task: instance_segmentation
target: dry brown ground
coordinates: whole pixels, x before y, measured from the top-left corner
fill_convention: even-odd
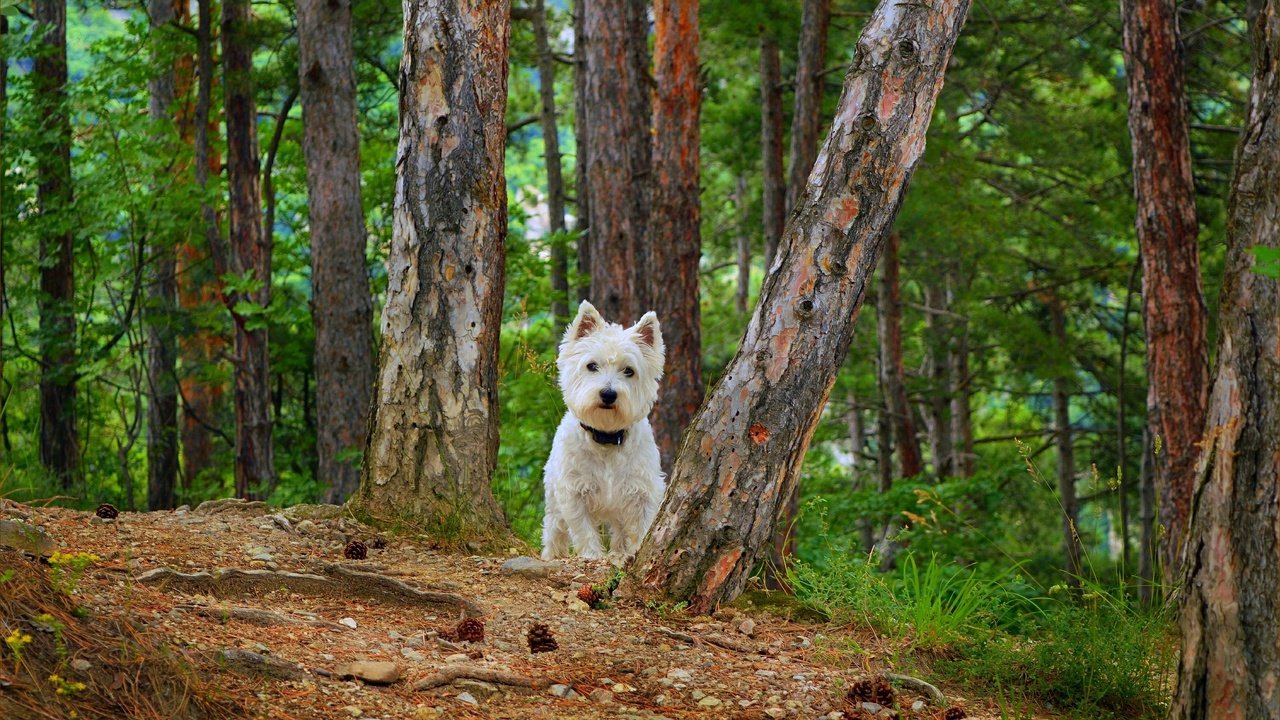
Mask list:
[[[89,552],[100,557],[74,589],[73,598],[95,617],[128,614],[184,651],[212,686],[222,688],[249,716],[267,718],[670,718],[821,718],[846,709],[843,691],[854,678],[892,668],[896,647],[862,629],[795,622],[753,606],[721,609],[714,617],[690,617],[670,609],[621,605],[589,610],[576,597],[580,584],[604,582],[612,570],[603,563],[571,559],[545,577],[503,574],[504,557],[469,556],[433,549],[428,541],[398,536],[360,562],[341,557],[348,538],[373,539],[375,533],[326,506],[302,506],[277,513],[263,506],[225,503],[191,511],[121,514],[117,522],[103,522],[84,512],[26,507],[9,510],[46,529],[62,552]],[[487,633],[484,642],[451,644],[437,635],[459,621],[459,608],[369,595],[362,584],[289,583],[207,585],[139,582],[145,572],[166,567],[185,573],[237,568],[317,573],[328,563],[385,575],[422,590],[456,593],[479,603]],[[536,690],[465,680],[427,690],[414,690],[416,681],[458,664],[507,672],[539,682]],[[342,663],[363,659],[393,661],[402,669],[402,680],[386,687],[330,675]],[[212,658],[227,647],[296,664],[305,671],[294,679],[282,679]],[[918,669],[973,717],[999,717],[998,711]],[[524,635],[534,622],[549,625],[560,647],[556,652],[530,654]],[[228,617],[231,608],[256,608],[283,616],[262,624]],[[899,692],[900,718],[942,717],[936,704],[918,714],[910,711],[915,694]],[[5,709],[6,691],[0,682],[0,717],[26,720],[20,707]],[[549,684],[572,687],[571,697],[558,697]],[[283,619],[320,621],[316,625],[284,623]],[[741,631],[748,618],[755,624],[750,636]],[[5,630],[22,618],[0,618]],[[354,629],[337,623],[349,617]]]

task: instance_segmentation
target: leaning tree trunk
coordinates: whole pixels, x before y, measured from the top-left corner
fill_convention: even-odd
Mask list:
[[[1070,396],[1070,373],[1061,369],[1053,380],[1054,427],[1057,450],[1058,469],[1057,473],[1066,582],[1071,588],[1079,587],[1082,570],[1082,553],[1078,530],[1078,507],[1075,484],[1074,444],[1069,412]],[[1065,311],[1060,299],[1054,297],[1050,303],[1051,332],[1058,348],[1070,348],[1070,340],[1066,334]]]
[[[884,246],[884,261],[881,265],[881,282],[878,300],[878,325],[881,360],[880,367],[881,379],[886,405],[893,427],[899,462],[899,474],[903,477],[915,477],[923,472],[923,464],[911,407],[907,399],[902,344],[902,309],[899,254],[900,236],[896,231],[889,235]]]
[[[552,298],[551,308],[558,336],[569,319],[568,254],[563,235],[565,228],[565,196],[555,99],[556,61],[548,38],[547,17],[544,0],[534,0],[532,15],[539,74],[540,120],[544,146],[544,162],[547,178],[549,229],[554,238],[550,249]]]
[[[400,138],[394,233],[387,262],[388,290],[382,321],[382,347],[371,430],[360,491],[350,502],[360,514],[382,521],[425,525],[428,532],[453,539],[494,537],[506,524],[490,488],[498,453],[498,353],[505,274],[506,193],[503,179],[509,9],[508,2],[464,3],[453,0],[414,0],[406,4],[404,58],[401,65]]]
[[[662,324],[662,334],[667,349],[665,374],[651,420],[664,468],[669,468],[679,439],[703,399],[699,295],[700,225],[699,178],[701,84],[699,74],[699,0],[656,0],[654,4],[656,79],[653,120],[654,131],[652,216],[648,224],[651,269],[646,274],[651,285],[649,296]]]
[[[365,263],[366,236],[361,199],[355,76],[351,32],[351,6],[349,0],[299,0],[298,21],[300,92],[303,105],[303,150],[306,161],[313,292],[312,308],[315,327],[316,410],[319,478],[328,485],[325,501],[341,503],[359,487],[359,466],[350,455],[363,449],[373,380],[372,298]]]
[[[761,553],[769,547],[779,509],[796,484],[802,459],[852,337],[854,324],[884,240],[899,207],[909,179],[925,145],[925,135],[946,65],[970,4],[965,0],[905,5],[895,0],[884,0],[868,20],[847,78],[833,126],[779,249],[780,253],[737,353],[682,440],[662,509],[624,580],[628,593],[686,599],[694,612],[704,612],[739,594]]]
[[[1136,223],[1143,265],[1143,294],[1147,336],[1148,424],[1162,447],[1155,460],[1155,480],[1160,496],[1160,520],[1166,531],[1160,545],[1165,579],[1172,583],[1179,575],[1177,562],[1188,524],[1195,463],[1206,410],[1209,362],[1206,334],[1207,312],[1201,286],[1197,222],[1188,127],[1183,55],[1178,30],[1179,3],[1174,0],[1122,0],[1134,185],[1137,208]]]
[[[71,156],[71,128],[67,90],[66,0],[36,0],[33,36],[40,42],[34,64],[33,83],[36,112],[45,119],[44,128],[32,144],[38,175],[37,195],[41,226],[39,249],[40,263],[40,455],[42,464],[64,489],[69,489],[79,473],[79,443],[76,424],[76,361],[74,299],[74,270]]]
[[[790,164],[786,198],[786,210],[789,214],[797,207],[803,193],[817,154],[821,128],[823,89],[825,83],[823,70],[826,61],[831,11],[831,0],[804,0],[801,33],[798,48],[795,84],[795,95],[790,152]]]
[[[147,501],[149,510],[174,508],[178,461],[176,363],[177,357],[176,332],[177,312],[176,247],[179,240],[174,235],[156,232],[150,239],[151,282],[148,291],[148,303],[144,315],[148,333],[148,414],[147,439],[148,483]],[[149,109],[152,120],[158,124],[173,118],[173,107],[175,100],[175,70],[172,64],[161,64],[149,83],[150,102]],[[173,0],[149,0],[149,13],[155,43],[174,18]]]
[[[587,194],[590,211],[590,269],[592,303],[611,321],[629,324],[649,309],[649,255],[646,240],[652,148],[646,0],[587,0],[582,5],[585,45],[584,117],[580,117],[589,150],[586,188],[578,187],[579,194]],[[661,317],[664,330],[671,318]]]
[[[1237,151],[1227,218],[1227,251],[1221,295],[1217,365],[1210,397],[1202,452],[1196,468],[1191,527],[1182,557],[1186,575],[1180,609],[1182,647],[1177,684],[1169,718],[1273,720],[1280,718],[1280,535],[1280,359],[1280,280],[1254,271],[1254,249],[1280,250],[1280,8],[1275,0],[1252,0],[1248,5],[1253,47],[1253,84]]]
[[[783,139],[784,133],[780,61],[780,53],[777,43],[770,34],[762,33],[760,39],[760,75],[762,131],[762,170],[764,249],[764,269],[766,276],[773,264],[786,219],[786,189],[783,160]]]
[[[263,233],[260,182],[260,163],[256,130],[257,120],[252,78],[252,42],[249,0],[224,0],[222,23],[223,74],[230,215],[229,222],[229,251],[226,258],[227,272],[253,282],[255,286],[224,294],[234,322],[234,399],[236,419],[235,487],[238,498],[264,497],[275,485],[268,341],[265,316],[271,293],[271,241]]]

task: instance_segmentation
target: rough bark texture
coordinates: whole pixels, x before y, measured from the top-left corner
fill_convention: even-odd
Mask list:
[[[650,264],[646,239],[652,149],[646,3],[642,0],[588,0],[583,4],[585,45],[584,117],[580,117],[589,150],[586,192],[591,213],[590,254],[591,301],[611,321],[629,325],[649,309]],[[660,317],[665,334],[669,317]]]
[[[382,322],[382,347],[371,430],[360,491],[352,502],[358,512],[380,520],[425,525],[428,532],[452,538],[487,537],[501,532],[505,521],[490,489],[498,451],[498,351],[505,269],[506,193],[503,179],[509,9],[508,2],[468,3],[457,0],[415,0],[406,4],[404,56],[401,66],[400,132],[393,240],[387,261],[388,291]]]
[[[881,361],[880,365],[881,381],[887,408],[893,427],[899,463],[899,474],[903,477],[915,477],[924,470],[911,407],[907,399],[902,348],[902,310],[899,255],[900,236],[894,231],[887,239],[884,245],[878,301],[878,326]]]
[[[744,174],[738,178],[734,196],[734,201],[739,221],[736,234],[737,264],[738,276],[735,297],[735,308],[744,318],[749,310],[751,263],[751,235],[748,231],[749,217],[747,202],[747,180]]]
[[[1063,539],[1064,569],[1067,584],[1072,587],[1079,587],[1082,568],[1081,564],[1082,552],[1078,532],[1078,505],[1076,497],[1075,480],[1074,444],[1069,411],[1070,405],[1071,375],[1061,370],[1053,382],[1054,431],[1057,448],[1057,470],[1059,501],[1062,513],[1061,522]],[[1049,303],[1051,331],[1056,347],[1064,348],[1070,347],[1066,329],[1065,311],[1060,300],[1055,298]]]
[[[784,128],[780,62],[780,53],[777,43],[770,35],[762,33],[760,40],[760,75],[762,118],[762,170],[764,245],[764,269],[767,276],[773,264],[786,219],[786,185],[784,176],[783,149]]]
[[[1157,552],[1157,543],[1155,530],[1156,504],[1152,450],[1152,443],[1149,428],[1144,431],[1143,446],[1143,453],[1140,463],[1140,508],[1139,512],[1140,532],[1140,545],[1138,575],[1139,581],[1139,602],[1144,607],[1150,607],[1156,597],[1156,584],[1154,568],[1154,558]]]
[[[38,113],[45,118],[45,129],[32,143],[37,166],[40,231],[40,413],[40,454],[42,466],[67,490],[78,477],[80,452],[76,423],[76,322],[74,312],[74,261],[72,223],[71,130],[67,91],[66,0],[36,0],[33,36],[38,39],[38,51],[34,64],[33,84]]]
[[[949,346],[948,359],[950,382],[950,411],[952,454],[951,469],[955,475],[966,478],[973,476],[975,460],[970,398],[971,394],[969,358],[968,317],[956,315],[952,330],[952,340]],[[948,276],[948,306],[953,309],[954,276]]]
[[[1226,261],[1221,295],[1217,366],[1210,395],[1203,450],[1196,467],[1191,528],[1182,558],[1185,574],[1180,611],[1182,647],[1177,684],[1169,717],[1181,720],[1275,720],[1280,717],[1280,539],[1280,353],[1280,281],[1253,271],[1253,247],[1280,248],[1280,11],[1275,0],[1252,0],[1248,6],[1253,48],[1253,83],[1235,160],[1235,172],[1228,205]]]
[[[324,501],[339,504],[359,488],[359,466],[350,455],[364,448],[373,381],[372,297],[365,262],[366,236],[361,200],[355,73],[352,49],[350,0],[298,0],[298,16],[300,92],[303,105],[303,151],[306,160],[315,334],[316,404],[318,467],[320,479],[328,484]]]
[[[546,170],[548,197],[549,231],[558,236],[551,247],[552,314],[555,319],[556,333],[560,334],[569,317],[568,254],[562,236],[565,229],[565,192],[560,151],[555,99],[556,62],[549,41],[547,29],[547,16],[544,0],[534,0],[532,20],[538,57],[540,108],[540,122],[544,145],[544,162]]]
[[[699,183],[701,85],[699,75],[699,4],[697,0],[654,0],[655,70],[652,214],[648,227],[651,267],[645,274],[653,309],[658,313],[667,350],[666,370],[651,420],[664,468],[669,468],[682,433],[702,402],[704,391],[701,357],[699,267],[701,253]]]
[[[175,508],[175,491],[178,468],[178,453],[176,369],[177,351],[175,325],[177,320],[176,237],[156,234],[150,240],[148,252],[151,265],[148,301],[144,315],[148,336],[148,415],[147,440],[148,484],[147,503],[150,510]],[[175,99],[175,72],[173,66],[160,66],[158,73],[149,81],[149,113],[158,124],[172,118]],[[150,25],[157,34],[174,19],[173,0],[149,0]]]
[[[624,592],[687,600],[693,612],[704,612],[737,595],[772,538],[780,501],[791,495],[807,447],[852,336],[853,326],[882,245],[925,144],[925,134],[950,53],[968,8],[966,0],[907,5],[885,0],[868,20],[846,80],[836,119],[779,249],[780,254],[737,353],[683,439],[669,482],[663,507],[624,580]]]
[[[7,167],[7,148],[5,144],[7,124],[7,94],[8,60],[7,56],[0,56],[0,168]],[[10,453],[10,440],[8,428],[7,412],[9,392],[4,373],[4,347],[3,332],[0,332],[0,440],[6,454]],[[0,287],[7,287],[5,276],[5,230],[4,213],[0,211]],[[4,41],[9,32],[8,17],[0,13],[0,43]],[[4,207],[6,187],[4,173],[0,170],[0,210]],[[8,310],[5,297],[0,296],[0,328],[4,328],[5,314]]]
[[[1197,224],[1188,127],[1183,56],[1178,33],[1177,0],[1122,0],[1125,57],[1129,88],[1129,123],[1131,131],[1134,187],[1137,205],[1136,225],[1143,263],[1143,295],[1147,337],[1148,423],[1162,447],[1154,465],[1160,498],[1160,518],[1165,530],[1160,551],[1166,580],[1178,578],[1177,553],[1186,536],[1198,442],[1203,431],[1208,389],[1207,313],[1201,286]]]
[[[590,197],[588,173],[589,164],[587,118],[587,49],[591,41],[585,34],[585,5],[593,0],[576,0],[573,24],[574,32],[575,172],[575,203],[576,209],[575,228],[579,234],[577,241],[577,268],[581,283],[576,289],[578,302],[591,299],[591,250]]]
[[[226,270],[237,277],[253,278],[261,286],[254,290],[223,293],[234,321],[234,398],[236,421],[235,487],[238,498],[258,498],[271,489],[275,481],[267,328],[253,326],[258,312],[264,312],[270,301],[271,251],[269,238],[263,233],[256,109],[253,90],[249,0],[224,0],[221,30],[225,122],[227,135],[227,174],[229,190],[229,249]],[[253,313],[244,312],[253,305]]]
[[[946,350],[951,336],[952,324],[947,320],[949,311],[945,286],[935,279],[927,282],[924,288],[926,311],[927,342],[926,351],[926,373],[930,383],[925,414],[934,474],[941,478],[951,476],[953,472],[951,464],[954,456],[952,449],[951,425],[948,412],[950,387],[949,366]]]
[[[821,128],[824,78],[822,74],[825,68],[831,12],[831,0],[803,0],[801,33],[798,47],[795,86],[795,96],[790,149],[790,162],[785,209],[790,214],[797,206],[803,193],[817,154]]]

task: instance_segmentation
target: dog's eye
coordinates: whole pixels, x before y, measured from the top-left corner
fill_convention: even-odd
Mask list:
[[[586,367],[589,372],[597,372],[599,368],[597,363],[591,361]]]
[[[626,367],[623,372],[625,376],[630,377],[635,375],[634,369],[630,367]]]

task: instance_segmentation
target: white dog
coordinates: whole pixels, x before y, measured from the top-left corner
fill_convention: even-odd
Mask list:
[[[583,301],[562,340],[557,361],[559,381],[568,410],[558,428],[549,459],[544,467],[545,509],[542,556],[546,560],[567,555],[571,544],[580,556],[593,559],[606,556],[598,528],[609,526],[611,560],[620,561],[635,553],[662,502],[664,487],[659,454],[647,416],[656,400],[664,363],[664,346],[657,317],[649,311],[631,329],[607,322],[589,302]]]

